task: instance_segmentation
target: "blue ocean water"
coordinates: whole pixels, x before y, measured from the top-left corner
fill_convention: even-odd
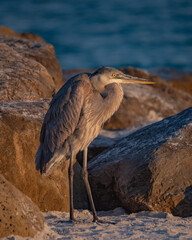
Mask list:
[[[55,48],[57,57],[64,69],[79,68],[94,68],[100,65],[117,67],[129,65],[146,69],[166,67],[184,70],[192,70],[192,0],[62,0],[1,0],[0,9],[0,25],[5,25],[12,28],[18,32],[32,32],[41,36],[48,42],[52,43]]]

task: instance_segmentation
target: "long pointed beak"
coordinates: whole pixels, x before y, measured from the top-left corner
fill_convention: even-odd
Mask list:
[[[115,77],[119,80],[120,83],[133,84],[137,83],[140,84],[155,84],[155,82],[149,81],[146,79],[141,78],[137,77],[134,77],[130,75],[124,74],[119,74]]]

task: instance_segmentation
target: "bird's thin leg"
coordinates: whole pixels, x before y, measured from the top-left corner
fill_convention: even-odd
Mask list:
[[[83,177],[85,184],[89,200],[89,202],[90,202],[93,214],[93,221],[98,221],[98,219],[95,208],[92,195],[91,190],[88,179],[87,164],[87,148],[84,149],[83,164],[83,172],[82,170]]]
[[[73,152],[71,149],[71,154],[70,159],[68,171],[69,185],[70,202],[70,221],[75,221],[74,216],[73,209],[74,211],[73,200],[73,161],[74,155],[73,157]]]
[[[93,214],[93,220],[94,222],[110,224],[115,224],[115,222],[106,221],[100,220],[97,216],[93,200],[90,186],[88,179],[87,164],[87,148],[84,149],[83,166],[83,177],[87,191],[89,199],[89,203],[90,202]]]

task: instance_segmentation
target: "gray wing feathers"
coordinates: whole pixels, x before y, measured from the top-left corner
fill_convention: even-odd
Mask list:
[[[80,115],[83,102],[83,95],[82,90],[79,86],[77,89],[73,89],[76,91],[72,91],[70,97],[69,101],[64,105],[62,109],[60,109],[60,113],[59,115],[51,116],[52,121],[48,124],[49,128],[48,130],[46,125],[45,138],[45,139],[47,143],[47,147],[53,152],[56,148],[60,148],[65,140],[67,139],[67,137],[71,135],[75,129],[79,120]]]
[[[36,168],[42,170],[46,164],[53,156],[56,150],[59,150],[67,139],[74,131],[79,121],[80,115],[84,100],[84,90],[83,85],[81,81],[77,81],[71,86],[64,86],[53,99],[50,105],[50,108],[47,113],[45,117],[44,122],[42,126],[40,138],[40,146],[37,153],[36,158]]]

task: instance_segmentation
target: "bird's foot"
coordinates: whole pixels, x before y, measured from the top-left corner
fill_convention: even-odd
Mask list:
[[[80,221],[75,219],[76,218],[71,218],[70,217],[69,222],[77,224],[78,223],[80,223]]]
[[[93,222],[97,223],[108,224],[117,224],[114,222],[102,220],[97,217],[94,217]]]

